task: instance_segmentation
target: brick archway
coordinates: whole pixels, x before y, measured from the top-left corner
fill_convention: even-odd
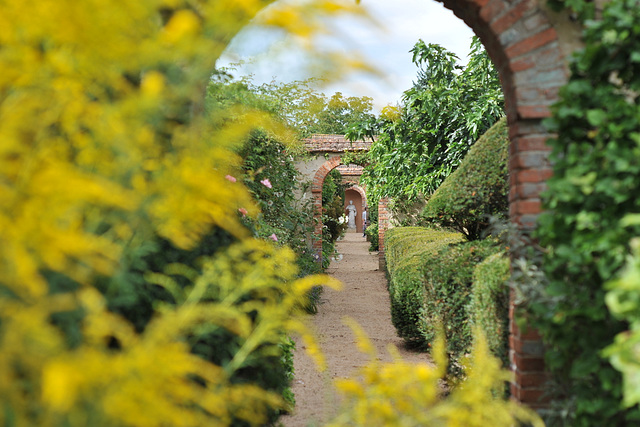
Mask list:
[[[348,189],[356,191],[360,194],[364,205],[367,201],[365,189],[359,185],[355,183],[353,183],[353,185]]]
[[[320,256],[319,261],[322,262],[322,194],[323,184],[326,177],[330,172],[342,163],[341,156],[335,156],[326,161],[316,172],[312,182],[312,189],[311,187],[314,207],[315,230],[314,232],[313,249],[316,254]]]
[[[547,160],[549,149],[544,142],[551,136],[541,123],[543,119],[550,116],[549,106],[557,100],[559,88],[565,84],[569,76],[563,44],[566,40],[560,40],[558,29],[565,25],[570,26],[569,22],[552,21],[548,11],[541,6],[542,2],[530,0],[438,0],[468,25],[481,40],[499,73],[504,94],[510,140],[510,157],[509,164],[510,180],[509,209],[510,219],[525,233],[532,231],[541,212],[540,194],[552,172]],[[515,325],[512,306],[509,311],[510,323],[510,360],[515,379],[510,386],[513,398],[526,404],[535,409],[545,406],[541,400],[545,379],[543,359],[543,347],[539,337],[533,330],[524,335]]]
[[[551,136],[542,124],[542,120],[550,116],[549,107],[557,100],[559,88],[565,84],[569,75],[566,59],[579,42],[575,34],[569,29],[572,25],[566,17],[551,14],[544,6],[545,1],[527,0],[437,0],[467,24],[479,37],[498,70],[504,94],[510,140],[510,152],[509,167],[510,177],[509,212],[511,221],[526,233],[533,230],[541,210],[540,194],[546,187],[545,181],[553,174],[547,160],[549,150],[545,142]],[[512,397],[536,409],[544,405],[539,399],[544,394],[543,385],[545,380],[543,360],[543,348],[538,335],[534,331],[524,334],[515,326],[512,306],[510,312],[510,360],[515,379],[511,387]],[[315,174],[312,190],[318,216],[322,208],[322,185],[327,174],[341,163],[340,157],[332,157]],[[384,229],[389,216],[379,208],[380,222],[381,264],[384,250]],[[321,236],[322,224],[317,222],[316,234]],[[314,246],[321,253],[321,241]]]
[[[313,245],[314,252],[320,256],[319,261],[322,261],[322,190],[325,178],[332,170],[343,164],[342,161],[341,156],[335,156],[327,160],[323,165],[319,167],[314,176],[311,189],[312,193],[314,208],[315,227]],[[350,189],[358,192],[365,203],[367,199],[365,191],[366,190],[359,185],[353,185]],[[360,207],[357,212],[361,212]]]

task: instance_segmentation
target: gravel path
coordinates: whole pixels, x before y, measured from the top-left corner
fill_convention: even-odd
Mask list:
[[[384,272],[378,270],[378,254],[368,252],[369,243],[358,232],[346,233],[345,238],[338,242],[338,252],[344,256],[340,261],[333,261],[327,272],[344,283],[342,291],[324,290],[318,313],[306,319],[308,325],[315,331],[327,360],[328,369],[323,373],[318,372],[314,364],[304,351],[303,344],[298,341],[294,361],[296,377],[293,386],[297,404],[293,415],[280,417],[284,427],[297,427],[320,426],[334,415],[339,405],[339,400],[332,384],[332,379],[348,377],[367,362],[367,357],[358,352],[351,329],[341,321],[346,316],[352,317],[361,325],[377,348],[380,360],[390,360],[386,347],[391,344],[397,346],[404,360],[416,362],[429,360],[426,354],[415,353],[405,349],[402,340],[397,337],[390,318],[389,301]]]

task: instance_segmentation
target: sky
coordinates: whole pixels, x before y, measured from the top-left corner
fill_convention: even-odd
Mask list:
[[[403,91],[410,88],[417,73],[417,68],[411,61],[410,49],[421,38],[427,43],[436,43],[457,54],[461,64],[466,64],[473,31],[450,11],[434,0],[361,0],[360,6],[367,10],[372,19],[366,20],[350,17],[333,19],[331,34],[319,38],[315,41],[322,49],[338,51],[349,57],[359,55],[377,69],[377,73],[348,73],[335,78],[326,86],[318,89],[329,96],[336,92],[341,92],[346,96],[372,96],[377,111],[386,105],[399,103]],[[244,65],[238,67],[234,75],[253,75],[254,82],[258,84],[272,81],[287,82],[314,77],[324,77],[315,71],[312,57],[305,53],[292,47],[292,41],[280,32],[250,25],[235,37],[216,65],[224,67],[239,61],[244,61]]]

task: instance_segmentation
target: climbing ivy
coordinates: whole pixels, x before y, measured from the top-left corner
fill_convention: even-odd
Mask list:
[[[604,283],[617,275],[629,250],[629,236],[640,235],[640,224],[620,222],[626,213],[640,211],[640,115],[637,99],[640,85],[640,4],[637,0],[613,0],[604,7],[601,21],[586,21],[584,34],[585,48],[572,60],[570,81],[560,92],[560,100],[553,108],[553,119],[548,121],[548,128],[558,136],[548,142],[553,149],[551,156],[555,174],[548,182],[549,189],[544,197],[544,206],[547,212],[541,216],[538,237],[547,250],[544,261],[544,268],[548,281],[544,296],[530,303],[532,324],[541,332],[546,345],[546,362],[559,386],[554,400],[564,415],[552,421],[557,424],[577,426],[628,425],[640,419],[638,407],[622,408],[621,376],[602,355],[601,350],[611,343],[615,334],[627,329],[627,324],[615,319],[606,307]],[[565,5],[578,10],[583,18],[590,17],[589,5],[573,1]]]

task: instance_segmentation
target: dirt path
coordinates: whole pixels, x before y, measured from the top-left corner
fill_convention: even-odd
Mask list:
[[[303,345],[299,342],[294,361],[296,378],[294,380],[293,389],[297,401],[295,411],[292,415],[280,417],[284,427],[297,427],[320,426],[334,414],[339,405],[339,401],[332,384],[333,379],[347,377],[367,362],[367,357],[358,352],[352,332],[341,320],[346,316],[350,316],[361,325],[377,348],[380,360],[391,360],[386,349],[389,344],[394,344],[399,350],[403,358],[408,361],[428,361],[428,355],[411,352],[403,348],[402,339],[397,337],[390,318],[389,301],[384,272],[378,270],[378,253],[368,253],[369,243],[358,233],[347,233],[345,239],[338,242],[338,252],[344,256],[341,260],[333,262],[327,272],[344,283],[342,291],[325,289],[322,295],[322,303],[317,314],[306,319],[310,327],[315,331],[327,360],[328,370],[322,374],[318,372],[314,364],[304,351]]]

